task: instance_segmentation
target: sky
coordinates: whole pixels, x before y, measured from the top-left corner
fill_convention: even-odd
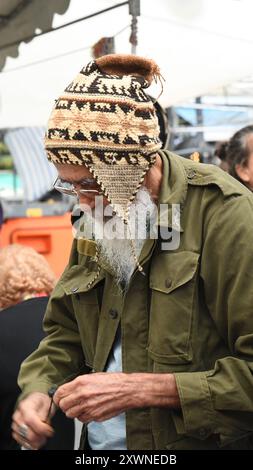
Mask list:
[[[252,26],[253,8],[253,0],[141,0],[141,15],[138,26],[138,42],[137,53],[154,59],[158,64],[165,79],[164,91],[159,101],[166,106],[183,102],[195,96],[212,91],[215,87],[228,84],[238,79],[247,77],[253,73],[253,30]],[[53,33],[35,39],[29,43],[20,45],[18,58],[8,58],[0,78],[0,127],[12,127],[26,125],[45,125],[54,101],[83,66],[91,60],[91,46],[104,36],[115,36],[117,53],[131,53],[131,46],[129,40],[131,18],[128,13],[128,5]],[[64,15],[55,15],[53,26],[57,26],[113,5],[121,0],[71,0],[70,7]],[[150,89],[153,96],[157,97],[162,89],[157,85]],[[41,60],[45,61],[35,65],[28,65]],[[54,59],[47,62],[48,57]]]

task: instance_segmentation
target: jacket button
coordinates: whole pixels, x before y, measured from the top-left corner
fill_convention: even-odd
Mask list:
[[[72,289],[71,287],[71,292],[74,293],[78,291],[79,287],[73,287]]]
[[[110,309],[109,311],[109,315],[110,315],[112,319],[116,319],[118,317],[118,313],[117,310],[113,309]]]
[[[194,178],[196,175],[196,171],[191,169],[191,170],[188,171],[187,177],[190,179]]]
[[[165,282],[165,287],[170,288],[172,284],[172,280],[170,279],[166,279]]]

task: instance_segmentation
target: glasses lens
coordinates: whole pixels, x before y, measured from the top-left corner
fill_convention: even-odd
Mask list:
[[[55,183],[53,187],[58,191],[64,194],[71,195],[75,196],[76,194],[74,188],[74,187],[71,183],[65,182],[58,178]]]
[[[101,189],[94,178],[85,178],[80,184],[80,189],[77,191],[81,194],[87,197],[91,198],[101,194]]]

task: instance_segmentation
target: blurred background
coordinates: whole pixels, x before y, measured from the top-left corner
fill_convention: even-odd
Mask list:
[[[253,123],[253,31],[252,24],[253,0],[131,0],[123,2],[113,0],[0,0],[0,190],[1,212],[0,247],[15,243],[31,246],[47,258],[56,275],[60,275],[67,261],[72,238],[70,215],[73,202],[66,197],[56,195],[51,188],[56,175],[54,168],[46,159],[43,147],[43,136],[48,117],[55,99],[83,66],[92,59],[108,53],[132,53],[153,58],[160,67],[164,82],[161,96],[161,84],[157,83],[148,90],[155,100],[158,96],[161,130],[161,136],[166,147],[187,158],[197,151],[200,162],[220,165],[221,161],[215,151],[219,143],[230,138],[237,130]]]

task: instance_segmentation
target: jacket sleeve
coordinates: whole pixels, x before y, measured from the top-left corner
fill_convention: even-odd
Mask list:
[[[221,447],[248,434],[253,432],[253,199],[251,194],[225,200],[222,206],[215,213],[208,225],[203,247],[200,274],[204,284],[204,289],[207,306],[219,333],[229,348],[230,355],[217,360],[213,370],[189,373],[179,373],[175,374],[179,394],[181,402],[183,420],[176,420],[177,431],[203,440],[212,434],[217,435]]]
[[[78,329],[73,310],[71,296],[67,296],[64,291],[60,280],[49,301],[44,320],[44,329],[47,335],[41,342],[39,346],[23,363],[21,367],[19,376],[18,383],[22,391],[21,399],[31,392],[37,391],[47,393],[49,388],[53,385],[58,385],[76,376],[85,371],[84,360]]]

